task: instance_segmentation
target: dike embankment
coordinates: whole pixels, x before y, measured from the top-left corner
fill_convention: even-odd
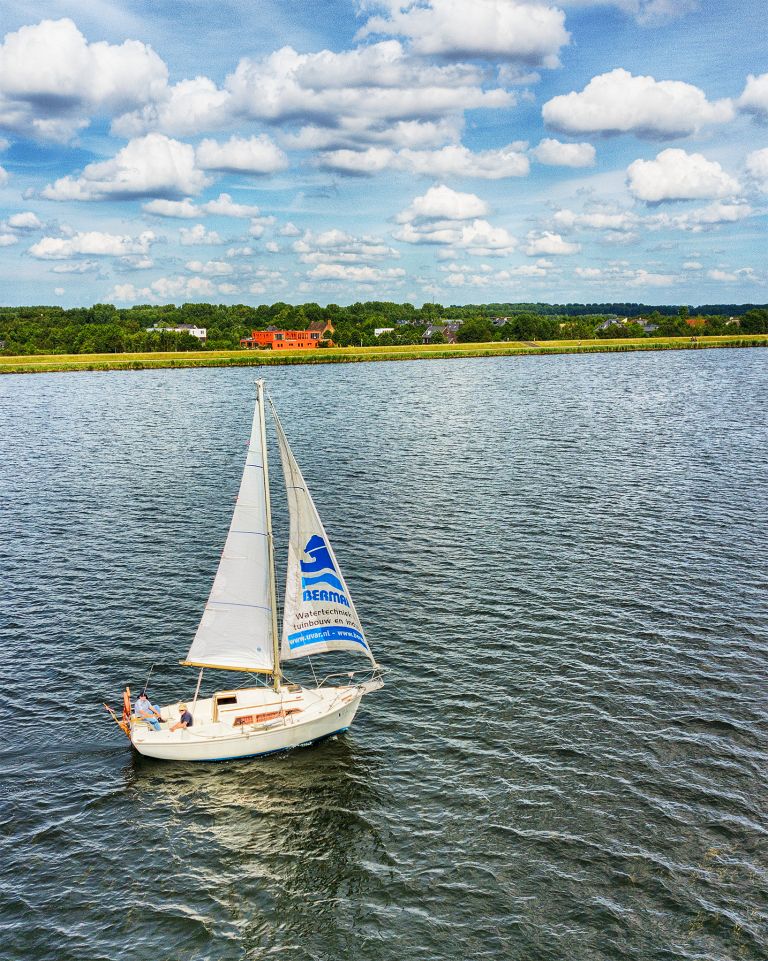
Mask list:
[[[141,370],[165,368],[225,367],[443,359],[463,357],[510,357],[594,353],[621,353],[631,351],[685,350],[723,348],[768,347],[768,334],[713,337],[653,338],[565,341],[502,342],[447,345],[423,345],[396,347],[359,347],[333,348],[298,351],[245,350],[136,353],[22,355],[0,356],[0,374],[39,373],[86,371]]]

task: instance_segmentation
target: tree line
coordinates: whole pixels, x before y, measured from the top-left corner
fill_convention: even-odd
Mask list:
[[[310,303],[292,305],[282,302],[261,306],[190,303],[179,305],[140,305],[122,309],[110,304],[96,304],[90,307],[66,309],[55,306],[0,307],[0,351],[4,354],[95,353],[235,349],[252,330],[274,326],[285,329],[306,329],[312,322],[330,320],[334,327],[333,342],[340,346],[405,345],[421,343],[428,325],[435,327],[431,340],[438,343],[445,339],[438,326],[450,322],[458,325],[458,340],[466,342],[610,338],[649,336],[701,336],[734,333],[768,333],[768,305],[710,305],[697,308],[680,305],[656,307],[625,303],[551,305],[519,303],[449,306],[429,302],[420,308],[408,303],[369,301],[345,306]],[[188,334],[163,330],[151,333],[148,328],[169,328],[186,324],[207,328],[206,344]],[[375,329],[392,327],[392,331],[375,337]]]

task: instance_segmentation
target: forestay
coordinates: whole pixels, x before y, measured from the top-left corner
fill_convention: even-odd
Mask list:
[[[375,663],[365,638],[358,616],[329,540],[300,469],[294,457],[276,412],[272,405],[286,486],[290,518],[290,529],[281,654],[282,661],[330,651],[350,650],[365,654]]]
[[[206,607],[185,663],[194,665],[268,672],[273,672],[273,650],[269,544],[262,439],[263,404],[256,403],[249,449],[230,529]]]

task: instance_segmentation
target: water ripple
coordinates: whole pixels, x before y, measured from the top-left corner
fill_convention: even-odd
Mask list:
[[[389,680],[343,738],[281,758],[210,766],[163,765],[133,756],[102,710],[127,681],[140,686],[154,661],[153,691],[160,699],[190,690],[194,680],[179,666],[209,588],[237,488],[252,406],[252,371],[221,369],[14,377],[0,379],[0,571],[0,680],[3,692],[0,906],[3,961],[92,959],[358,961],[534,961],[763,961],[768,954],[767,751],[768,556],[764,505],[767,470],[765,353],[746,350],[615,356],[464,360],[269,370],[269,383]],[[277,501],[276,531],[284,539],[288,519]]]

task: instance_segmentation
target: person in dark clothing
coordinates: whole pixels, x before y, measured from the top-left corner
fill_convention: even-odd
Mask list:
[[[183,703],[179,704],[180,720],[170,727],[169,731],[174,731],[191,727],[193,724],[193,718],[191,714],[187,709],[187,705]]]

